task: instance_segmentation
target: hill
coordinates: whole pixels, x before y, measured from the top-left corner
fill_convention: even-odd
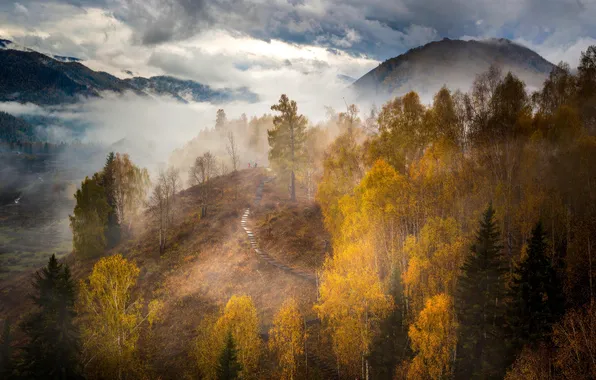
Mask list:
[[[168,76],[158,76],[149,78],[137,77],[129,79],[121,79],[105,72],[94,71],[82,64],[79,58],[44,54],[13,43],[8,40],[0,40],[0,101],[13,101],[43,105],[56,105],[66,103],[74,103],[82,98],[101,97],[103,92],[125,93],[130,92],[143,96],[149,95],[170,96],[177,100],[185,103],[190,101],[220,103],[235,100],[253,102],[258,100],[258,96],[245,88],[235,89],[215,89],[191,80],[183,80]]]
[[[175,99],[184,103],[191,102],[209,102],[217,104],[236,100],[250,102],[254,102],[258,101],[258,96],[250,91],[246,88],[232,89],[214,89],[206,85],[190,80],[184,80],[169,76],[155,76],[150,78],[136,77],[123,80],[141,91],[151,94],[163,96],[171,96]]]
[[[530,49],[506,39],[493,39],[481,41],[450,40],[446,38],[410,50],[403,54],[384,62],[356,81],[352,87],[361,97],[382,102],[393,96],[402,95],[413,90],[421,94],[434,94],[444,85],[453,90],[458,88],[464,91],[468,90],[476,75],[486,71],[490,65],[499,65],[503,71],[510,71],[522,79],[530,87],[540,87],[554,66],[538,54]]]

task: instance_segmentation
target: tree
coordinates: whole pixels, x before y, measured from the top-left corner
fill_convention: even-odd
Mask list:
[[[409,368],[408,378],[415,379],[443,379],[452,378],[453,362],[457,339],[457,325],[451,297],[444,294],[438,294],[426,300],[425,307],[420,313],[415,323],[410,326],[409,333],[412,349],[416,354]]]
[[[225,111],[222,109],[218,109],[216,114],[216,118],[215,129],[219,131],[223,130],[226,127],[227,123],[227,119]]]
[[[105,191],[101,184],[100,175],[96,173],[92,178],[86,177],[81,186],[75,193],[76,204],[74,210],[74,215],[69,216],[70,220],[70,224],[73,234],[73,249],[76,254],[82,257],[95,257],[103,253],[106,246],[105,227],[108,219],[108,215],[110,208],[107,202]]]
[[[241,377],[246,378],[252,376],[256,373],[259,357],[260,357],[261,341],[259,337],[259,324],[256,309],[250,296],[239,296],[233,295],[226,305],[223,316],[217,321],[217,329],[220,331],[229,331],[238,349],[238,359],[242,367]]]
[[[226,335],[226,331],[217,326],[218,315],[206,315],[201,321],[196,330],[197,334],[195,341],[195,355],[197,366],[203,379],[210,380],[217,379],[218,361],[224,347]]]
[[[271,350],[276,354],[281,372],[280,379],[289,379],[293,380],[297,375],[298,359],[304,352],[305,334],[303,320],[295,300],[292,298],[285,301],[274,317],[273,326],[269,333],[270,337],[269,346]]]
[[[18,371],[26,377],[36,378],[59,379],[77,378],[80,373],[79,359],[80,349],[78,329],[73,322],[76,316],[75,308],[76,288],[71,276],[68,265],[59,263],[54,254],[49,259],[48,265],[34,274],[32,299],[37,309],[25,318],[21,325],[22,330],[28,338],[28,343],[23,347],[22,363]]]
[[[136,265],[119,254],[102,258],[95,264],[87,282],[81,282],[80,287],[81,291],[80,304],[84,351],[84,364],[88,375],[92,377],[122,379],[132,375],[138,370],[136,354],[139,328],[144,321],[155,319],[161,310],[162,304],[156,300],[149,302],[147,314],[142,314],[143,300],[132,298],[132,290],[135,285],[140,271]]]
[[[130,225],[136,216],[146,198],[146,193],[150,183],[149,175],[146,169],[141,169],[132,163],[128,154],[121,155],[117,153],[113,162],[113,195],[115,202],[118,220],[121,225]]]
[[[513,278],[513,282],[510,290],[509,325],[511,338],[518,352],[525,344],[535,344],[549,336],[552,324],[559,320],[564,311],[562,287],[558,280],[557,274],[551,263],[550,259],[546,256],[547,246],[545,232],[540,221],[532,231],[532,235],[528,242],[527,256],[516,269]]]
[[[242,365],[238,361],[237,355],[237,351],[232,334],[228,332],[225,346],[220,356],[217,371],[217,380],[231,380],[240,378],[240,374],[242,370]]]
[[[504,276],[506,272],[501,252],[502,248],[499,242],[500,234],[494,216],[495,212],[491,203],[484,213],[470,255],[466,258],[458,284],[456,306],[457,315],[460,325],[458,333],[458,357],[457,370],[458,376],[469,378],[487,378],[500,377],[504,375],[503,332],[503,314],[504,310],[505,282]]]
[[[239,161],[238,148],[237,143],[236,143],[234,134],[231,130],[227,136],[227,144],[226,149],[232,163],[232,167],[234,172],[238,171],[237,170],[238,165]]]
[[[211,179],[216,176],[217,169],[216,165],[217,165],[215,157],[208,151],[196,159],[194,164],[191,168],[189,173],[190,183],[192,185],[199,185],[199,197],[201,205],[201,217],[205,217],[207,213],[207,208],[211,202],[213,195],[213,191],[210,180]]]
[[[101,177],[100,185],[103,187],[106,195],[106,200],[109,207],[106,230],[105,232],[107,247],[110,248],[114,247],[120,239],[121,235],[121,221],[118,217],[118,213],[115,188],[115,163],[116,157],[114,153],[110,152],[107,157]]]
[[[577,80],[578,99],[580,104],[580,108],[586,128],[593,130],[596,120],[596,108],[593,103],[596,99],[596,44],[588,47],[586,51],[581,53],[580,63],[578,67]]]
[[[368,378],[369,368],[368,357],[370,353],[372,341],[377,331],[379,323],[389,313],[393,306],[391,298],[384,293],[374,264],[375,256],[370,244],[353,242],[346,244],[334,250],[334,256],[326,260],[319,288],[320,297],[319,301],[315,306],[315,310],[323,322],[331,336],[335,353],[339,363],[345,366],[349,374],[355,376],[359,374],[364,378]]]
[[[280,115],[275,116],[273,120],[274,128],[268,131],[268,139],[270,147],[269,156],[270,161],[276,165],[283,172],[290,172],[290,188],[292,201],[296,201],[295,180],[295,171],[297,170],[302,158],[302,149],[306,136],[305,132],[307,124],[307,120],[303,115],[299,115],[297,105],[295,101],[291,101],[285,94],[282,94],[278,104],[271,106],[271,110],[280,112]]]
[[[167,243],[167,237],[170,227],[173,223],[175,203],[175,197],[180,185],[179,175],[177,169],[170,168],[166,171],[161,171],[158,177],[158,181],[154,188],[149,200],[148,207],[154,223],[157,227],[159,235],[159,250],[160,254],[164,254]]]
[[[431,218],[423,227],[418,238],[411,236],[407,238],[403,248],[409,259],[408,266],[403,278],[410,304],[409,311],[415,318],[425,305],[426,300],[436,295],[443,293],[450,297],[455,296],[456,284],[464,257],[464,241],[456,221],[452,218],[443,219],[439,218]]]

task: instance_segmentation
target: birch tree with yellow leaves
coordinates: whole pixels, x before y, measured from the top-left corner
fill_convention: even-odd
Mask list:
[[[323,321],[332,339],[334,349],[338,362],[352,375],[360,374],[364,379],[369,377],[369,366],[368,357],[370,353],[372,341],[377,331],[379,322],[389,313],[393,306],[392,299],[384,293],[382,284],[375,268],[375,256],[371,245],[364,242],[355,242],[351,244],[346,244],[334,251],[334,256],[326,261],[319,288],[320,300],[315,309],[319,316]]]
[[[297,302],[292,298],[285,301],[275,316],[273,322],[273,326],[269,333],[270,337],[269,346],[270,350],[276,355],[280,370],[280,379],[296,379],[299,358],[304,354],[304,349],[305,335],[303,319],[299,310]]]

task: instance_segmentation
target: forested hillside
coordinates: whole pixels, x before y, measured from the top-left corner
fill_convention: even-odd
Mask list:
[[[596,52],[594,45],[582,54],[577,73],[564,64],[554,67],[540,90],[530,94],[523,80],[494,66],[476,78],[469,94],[443,87],[427,107],[415,91],[393,99],[363,118],[356,105],[347,105],[344,113],[328,109],[328,119],[314,126],[285,93],[271,108],[271,115],[228,120],[223,109],[217,110],[216,123],[171,156],[170,165],[152,177],[127,154],[110,153],[102,170],[84,179],[75,195],[76,205],[70,217],[74,252],[65,260],[50,259],[47,266],[34,275],[32,288],[18,283],[2,288],[4,326],[0,356],[5,378],[37,378],[49,373],[75,378],[320,379],[596,379],[596,266],[593,243],[596,230]],[[33,295],[32,305],[18,302],[27,291]]]

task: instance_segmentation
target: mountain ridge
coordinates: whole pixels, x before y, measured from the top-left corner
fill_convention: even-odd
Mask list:
[[[363,98],[387,99],[392,96],[401,95],[412,90],[424,93],[435,93],[444,85],[452,89],[459,89],[467,91],[476,75],[486,70],[491,65],[498,65],[505,71],[511,71],[525,81],[527,85],[538,87],[548,75],[554,66],[536,52],[522,45],[506,39],[470,40],[454,40],[445,38],[409,50],[402,54],[386,60],[354,82],[351,87]]]

